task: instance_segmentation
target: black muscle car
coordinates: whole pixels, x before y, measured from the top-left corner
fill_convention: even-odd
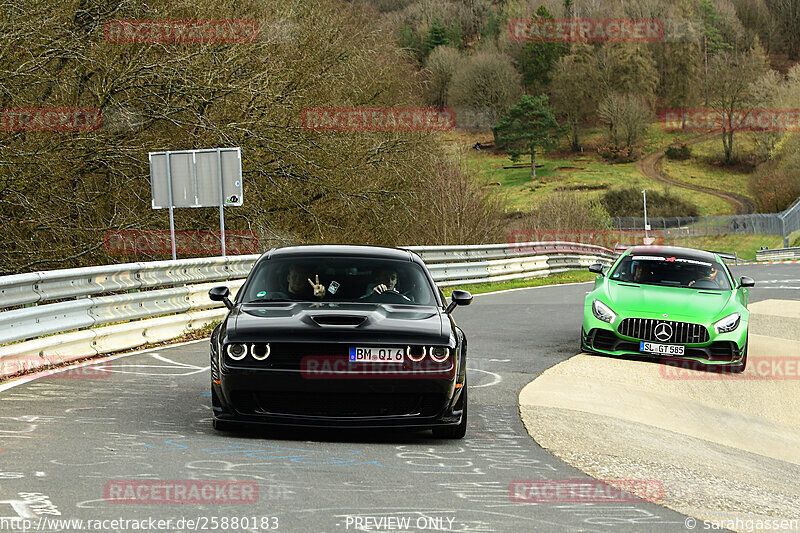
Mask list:
[[[329,245],[289,247],[271,250],[260,257],[232,303],[227,286],[211,289],[210,299],[224,302],[231,312],[213,332],[210,340],[213,421],[216,429],[225,430],[243,423],[259,424],[342,427],[393,427],[430,428],[438,438],[463,438],[467,424],[466,339],[450,315],[456,306],[471,304],[472,297],[467,291],[454,291],[449,306],[420,257],[409,250],[362,246]]]

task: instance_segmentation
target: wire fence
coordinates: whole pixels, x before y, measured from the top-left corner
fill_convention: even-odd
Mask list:
[[[788,237],[791,233],[800,229],[800,197],[788,208],[780,213],[735,215],[720,215],[689,217],[648,217],[647,222],[649,231],[667,238],[740,234],[767,235],[779,235],[783,237],[784,247],[788,247]],[[645,219],[637,217],[614,217],[613,222],[613,228],[621,232],[628,231],[645,231]]]

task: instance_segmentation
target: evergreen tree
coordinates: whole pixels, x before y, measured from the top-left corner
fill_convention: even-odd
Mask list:
[[[536,147],[549,148],[555,145],[559,137],[563,134],[564,130],[558,123],[546,95],[537,96],[523,95],[517,104],[511,107],[506,114],[492,130],[499,145],[504,146],[512,161],[517,162],[522,155],[531,154],[531,178],[536,179],[535,166],[535,153]]]
[[[431,22],[428,34],[423,43],[423,51],[426,56],[434,49],[438,46],[450,44],[450,40],[448,38],[448,31],[438,17]]]
[[[523,82],[527,88],[534,90],[544,88],[550,81],[550,72],[556,62],[565,51],[565,47],[561,42],[529,42],[524,44],[522,56],[520,60],[520,68],[523,78]],[[543,4],[536,11],[535,19],[550,19],[554,18]]]

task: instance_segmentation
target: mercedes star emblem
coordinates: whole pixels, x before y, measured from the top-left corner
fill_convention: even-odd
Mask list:
[[[670,339],[672,335],[672,327],[668,323],[662,322],[658,324],[657,323],[654,333],[657,340],[664,342]]]

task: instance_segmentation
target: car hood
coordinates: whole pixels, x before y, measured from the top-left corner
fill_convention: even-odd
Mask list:
[[[684,288],[653,286],[654,285],[636,285],[611,281],[605,285],[605,292],[608,297],[606,302],[616,313],[624,318],[632,314],[646,318],[661,318],[668,314],[668,318],[694,322],[709,322],[721,316],[735,296],[735,291],[709,291]]]
[[[226,334],[229,340],[235,342],[349,342],[353,341],[383,343],[399,342],[409,344],[448,344],[451,334],[450,320],[443,320],[441,309],[433,306],[416,306],[370,303],[334,303],[289,302],[285,303],[272,303],[244,304],[236,306],[228,318]]]

